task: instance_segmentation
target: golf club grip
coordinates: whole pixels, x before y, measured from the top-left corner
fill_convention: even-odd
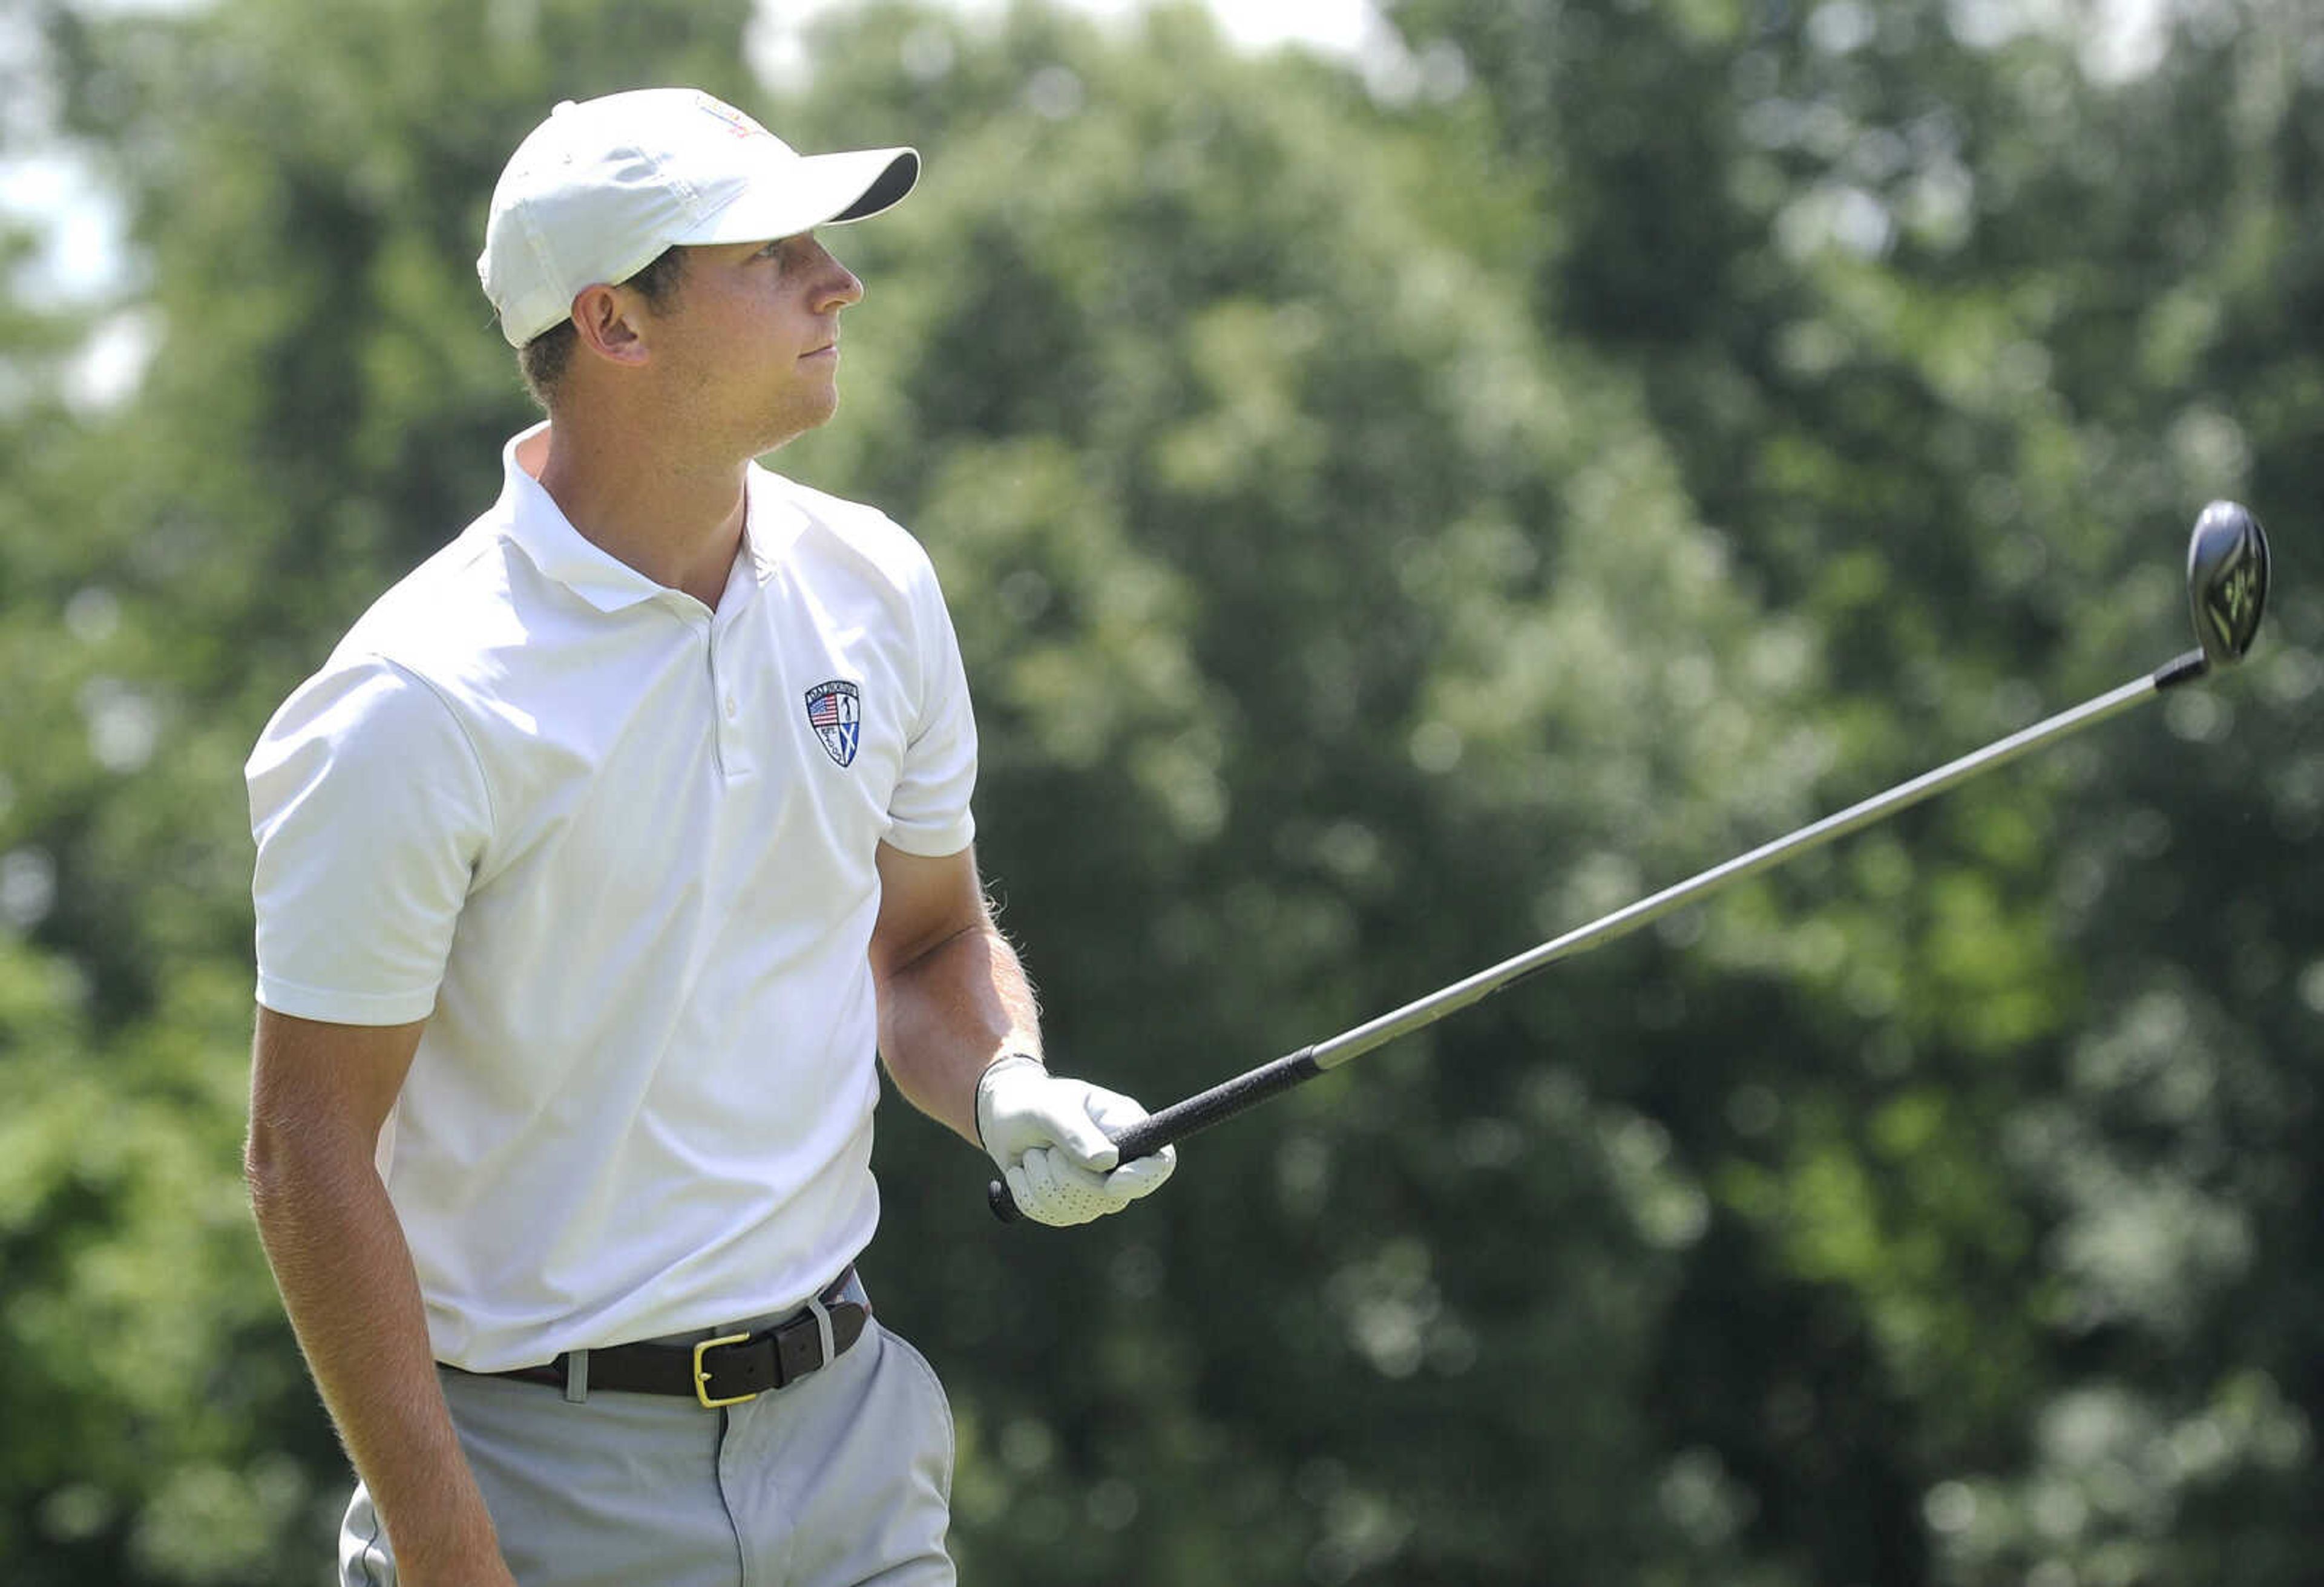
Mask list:
[[[1169,1105],[1113,1136],[1122,1163],[1157,1153],[1166,1146],[1259,1104],[1321,1073],[1311,1045]],[[1019,1222],[1022,1215],[1004,1181],[996,1179],[988,1185],[988,1206],[1000,1222]]]

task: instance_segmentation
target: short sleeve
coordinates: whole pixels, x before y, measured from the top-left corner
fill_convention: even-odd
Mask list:
[[[892,823],[887,841],[908,853],[930,857],[949,855],[968,848],[975,831],[970,805],[976,778],[978,746],[973,708],[957,638],[933,570],[923,559],[910,593],[922,682],[920,707],[907,746],[902,773],[890,797],[889,813]]]
[[[431,1013],[461,908],[492,823],[486,782],[474,747],[445,701],[426,683],[381,657],[336,659],[292,694],[270,722],[245,766],[256,857],[254,883],[259,1002],[278,1013],[333,1023],[380,1025],[415,1022]]]

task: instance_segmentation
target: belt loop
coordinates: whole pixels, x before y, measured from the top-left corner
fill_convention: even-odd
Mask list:
[[[821,1361],[817,1363],[819,1367],[827,1367],[836,1360],[837,1352],[835,1347],[833,1324],[828,1307],[819,1295],[808,1298],[807,1307],[816,1319],[821,1348]]]
[[[564,1398],[569,1403],[585,1404],[588,1397],[588,1370],[589,1352],[585,1349],[576,1349],[567,1353]]]

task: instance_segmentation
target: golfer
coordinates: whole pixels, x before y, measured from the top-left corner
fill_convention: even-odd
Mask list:
[[[949,1582],[950,1412],[927,1362],[875,1319],[854,1265],[879,1218],[870,1160],[880,1059],[907,1100],[990,1152],[1028,1216],[1065,1224],[1118,1210],[1168,1177],[1169,1153],[1120,1166],[1106,1135],[1145,1116],[1129,1098],[1046,1072],[1030,986],[989,912],[972,849],[976,738],[954,631],[925,552],[888,518],[770,473],[753,461],[834,414],[844,313],[864,291],[816,233],[903,198],[919,169],[908,148],[801,157],[736,109],[675,88],[560,105],[514,152],[493,195],[479,274],[548,421],[507,443],[498,501],[374,606],[270,721],[246,767],[256,851],[258,1012],[247,1167],[258,1225],[292,1326],[359,1477],[340,1538],[339,1581],[425,1587],[804,1587]]]

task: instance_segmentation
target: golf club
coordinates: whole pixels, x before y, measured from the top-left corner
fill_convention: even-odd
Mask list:
[[[2193,527],[2188,559],[2188,593],[2200,647],[2144,676],[2092,699],[1344,1032],[1265,1064],[1161,1109],[1114,1137],[1122,1162],[1143,1157],[1517,983],[1561,959],[1618,938],[1687,904],[2146,701],[2243,659],[2259,628],[2268,588],[2270,554],[2257,517],[2240,505],[2222,500],[2207,505]],[[988,1205],[1004,1223],[1021,1216],[1005,1184],[996,1180],[988,1187]]]

